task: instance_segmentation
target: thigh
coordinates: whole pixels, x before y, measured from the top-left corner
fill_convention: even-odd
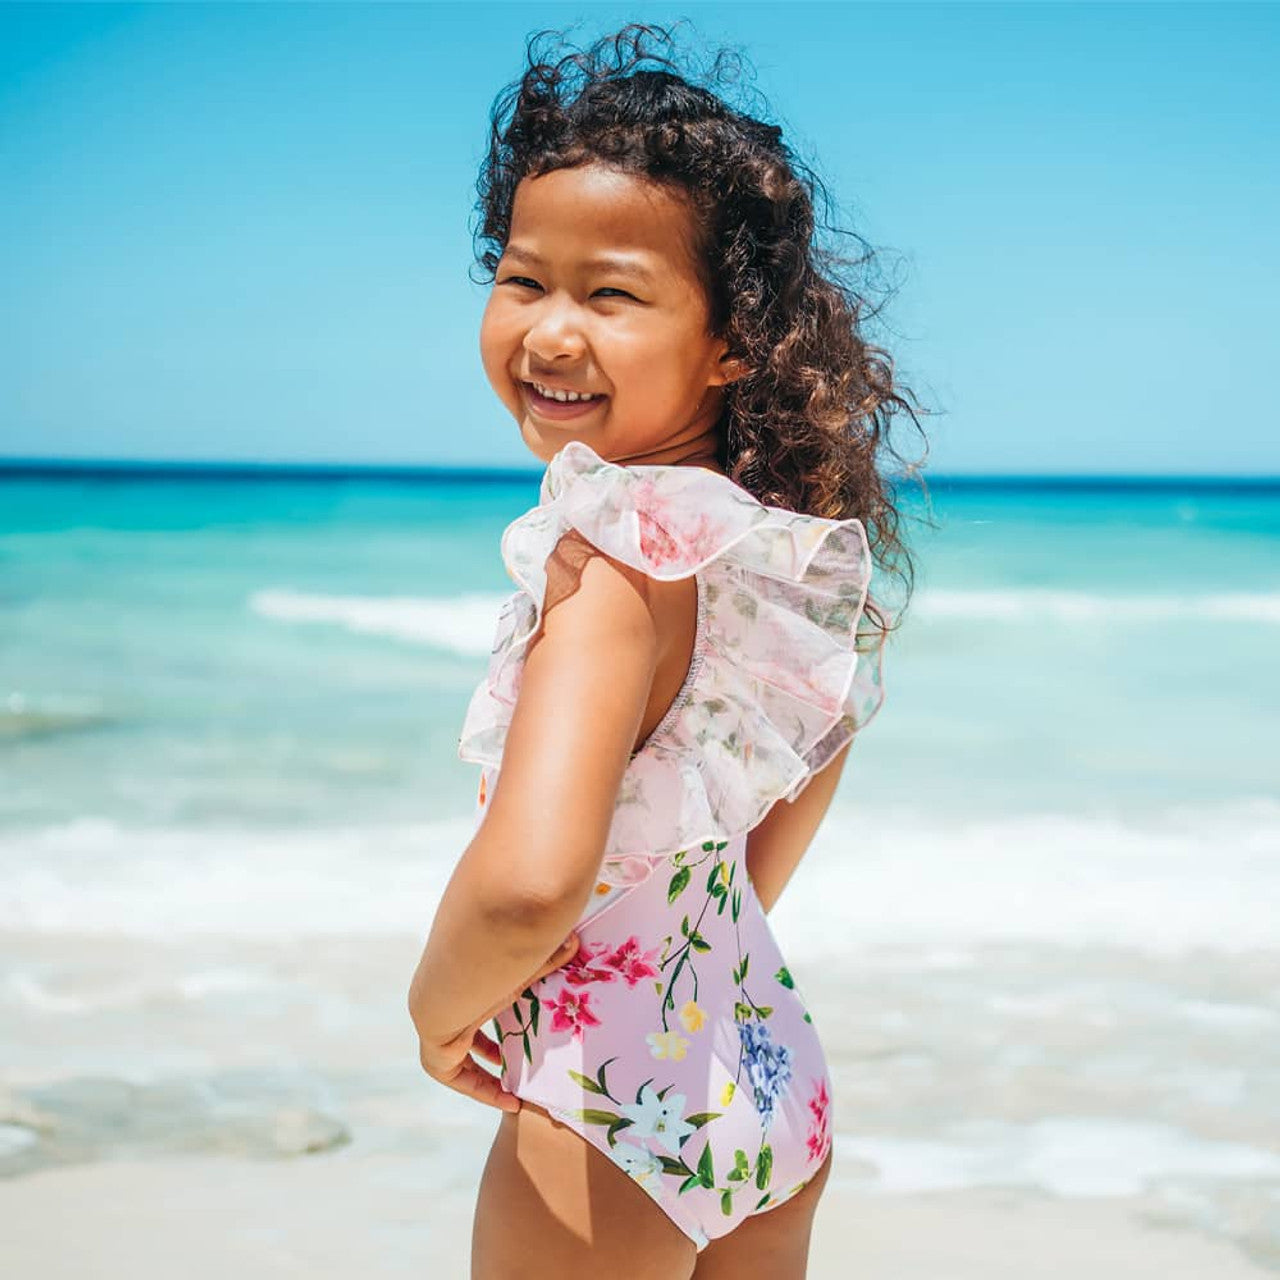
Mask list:
[[[551,1118],[543,1108],[525,1101],[519,1112],[503,1114],[482,1176],[473,1228],[471,1280],[540,1280],[582,1274],[586,1265],[603,1267],[606,1274],[626,1276],[628,1280],[689,1280],[697,1254],[693,1243],[629,1175],[575,1131]]]
[[[805,1280],[810,1239],[815,1209],[830,1174],[831,1154],[798,1194],[776,1207],[750,1216],[727,1235],[711,1242],[698,1257],[692,1280]]]

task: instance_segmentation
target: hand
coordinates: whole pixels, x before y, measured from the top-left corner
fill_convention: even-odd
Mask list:
[[[520,1109],[521,1102],[517,1096],[503,1089],[499,1077],[483,1067],[471,1054],[476,1053],[495,1066],[502,1064],[499,1044],[481,1030],[487,1022],[515,1001],[521,992],[568,962],[578,950],[579,938],[575,931],[529,980],[524,983],[507,999],[496,1005],[474,1023],[448,1039],[420,1038],[420,1062],[425,1072],[435,1080],[482,1103],[513,1113]]]

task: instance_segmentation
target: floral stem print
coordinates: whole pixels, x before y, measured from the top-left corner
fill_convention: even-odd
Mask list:
[[[692,1000],[696,1005],[699,989],[699,978],[693,957],[695,953],[709,952],[712,948],[699,929],[713,904],[717,904],[717,915],[723,912],[733,867],[726,873],[726,864],[718,856],[728,843],[708,841],[702,845],[703,856],[692,863],[684,861],[687,850],[678,851],[671,859],[677,867],[669,882],[667,894],[668,905],[673,905],[689,886],[693,871],[714,857],[714,862],[706,882],[706,896],[696,920],[691,925],[688,913],[683,918],[680,931],[685,940],[674,953],[664,952],[661,962],[662,970],[674,962],[674,968],[665,985],[658,988],[661,999],[661,1018],[663,1033],[670,1032],[668,1012],[675,1009],[675,987],[686,966],[693,981]],[[672,938],[667,938],[668,950]]]

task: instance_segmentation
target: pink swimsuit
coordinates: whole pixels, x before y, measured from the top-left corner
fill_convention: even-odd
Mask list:
[[[863,526],[769,507],[719,473],[691,466],[620,466],[603,461],[585,442],[569,442],[548,464],[538,505],[511,523],[502,536],[502,557],[518,589],[502,608],[488,674],[470,701],[459,742],[460,757],[483,765],[476,814],[477,827],[497,777],[505,731],[515,704],[526,643],[538,626],[546,585],[545,560],[570,527],[608,554],[661,580],[696,575],[699,607],[694,655],[684,684],[661,723],[632,757],[621,786],[594,896],[579,921],[580,951],[569,964],[540,981],[496,1019],[506,1089],[545,1108],[631,1174],[700,1250],[753,1214],[775,1207],[800,1190],[826,1159],[831,1143],[831,1081],[819,1038],[752,888],[745,861],[746,835],[781,797],[792,799],[881,706],[881,645],[864,624],[872,562]]]

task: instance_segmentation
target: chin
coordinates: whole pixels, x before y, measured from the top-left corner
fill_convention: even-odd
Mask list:
[[[526,448],[544,464],[548,464],[565,442],[568,437],[559,437],[531,424],[528,419],[522,417],[520,421],[520,433]]]

